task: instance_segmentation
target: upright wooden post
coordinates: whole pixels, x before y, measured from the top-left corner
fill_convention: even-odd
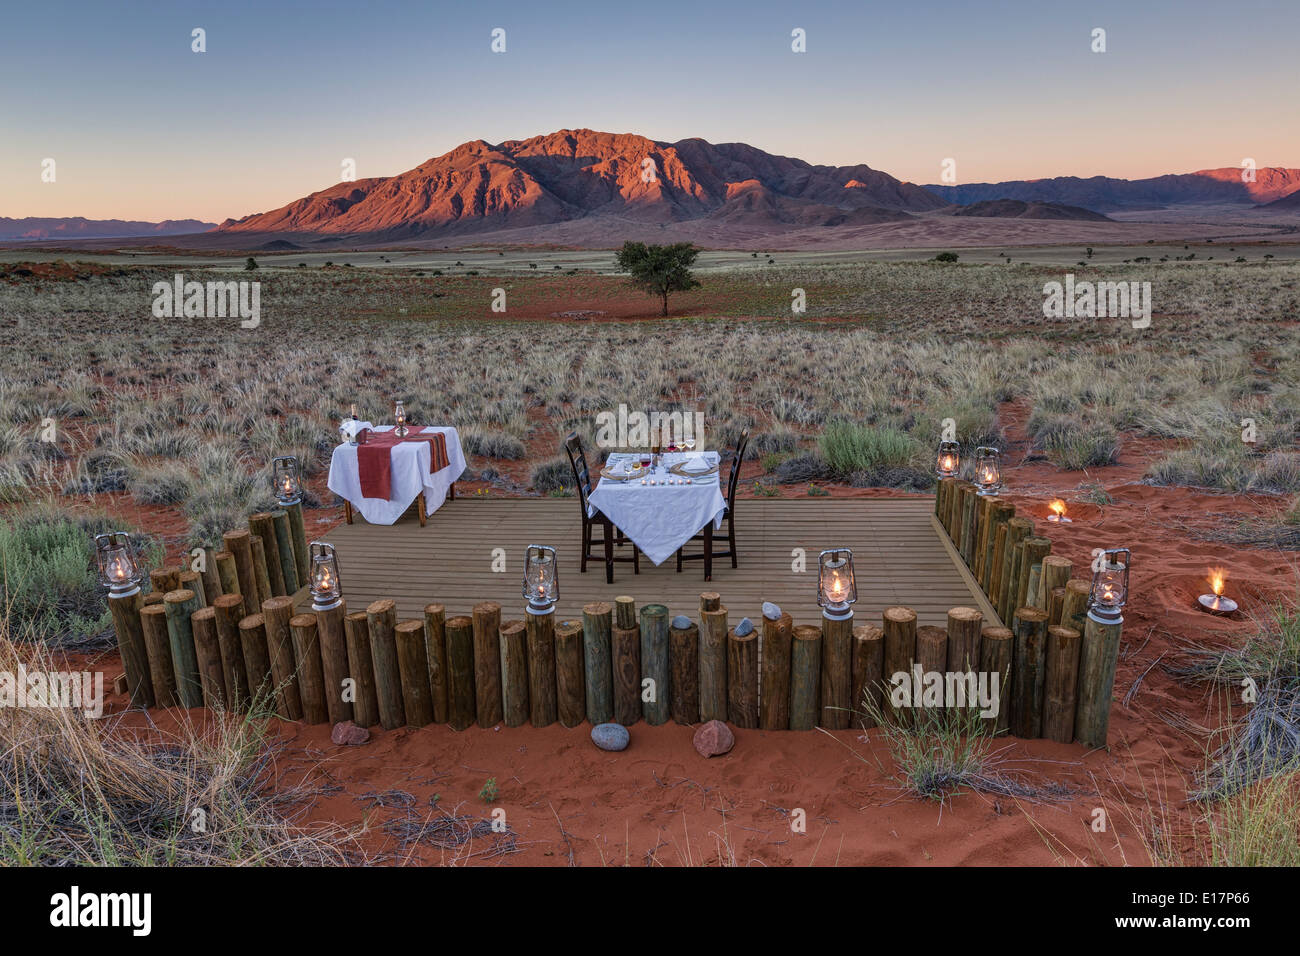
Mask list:
[[[141,628],[145,646],[155,703],[160,707],[170,707],[177,704],[175,670],[172,658],[165,606],[160,602],[142,607],[140,613]]]
[[[996,612],[1000,602],[1002,576],[1007,544],[1009,518],[997,526],[994,537],[993,549],[988,570],[988,583],[985,590],[991,604]]]
[[[979,670],[980,654],[979,650],[981,633],[983,626],[983,615],[978,609],[967,607],[957,607],[949,610],[947,617],[947,647],[946,658],[948,670],[963,672]]]
[[[280,509],[271,512],[272,525],[274,536],[274,552],[279,560],[285,595],[293,596],[301,586],[305,586],[308,582],[299,579],[293,541],[293,533],[287,511]]]
[[[1035,606],[1050,612],[1050,602],[1051,592],[1058,587],[1063,588],[1070,578],[1072,569],[1072,564],[1070,560],[1061,556],[1048,554],[1042,559],[1039,586],[1036,596]]]
[[[256,607],[260,608],[261,603],[274,595],[270,580],[264,540],[258,535],[250,535],[250,544],[253,557],[253,570],[257,590]]]
[[[264,617],[259,613],[246,616],[239,621],[240,642],[246,670],[249,680],[251,696],[254,705],[260,703],[273,707],[272,682],[269,653],[265,632]]]
[[[325,700],[331,725],[352,720],[354,715],[352,702],[343,699],[344,682],[349,676],[349,670],[344,622],[347,613],[345,600],[337,605],[323,610],[316,610],[316,627],[321,657]]]
[[[150,583],[153,591],[163,594],[179,589],[179,568],[159,568],[149,572]]]
[[[195,611],[191,619],[200,683],[205,705],[209,707],[224,706],[226,698],[222,661],[216,627],[215,608],[208,606]]]
[[[789,729],[799,731],[813,730],[820,715],[821,662],[822,629],[813,625],[800,625],[792,628],[791,673],[790,683],[791,695]]]
[[[1077,630],[1068,627],[1048,626],[1047,643],[1044,708],[1042,727],[1043,736],[1060,743],[1071,743],[1074,737],[1074,723],[1077,698],[1076,694],[1081,636]]]
[[[502,708],[499,633],[501,617],[501,606],[494,602],[483,602],[474,606],[472,613],[474,641],[474,665],[477,719],[480,727],[491,727],[502,722],[503,716]]]
[[[983,537],[983,560],[980,570],[979,581],[986,594],[991,594],[995,569],[1000,570],[1001,554],[998,543],[998,537],[1001,533],[1005,541],[1005,525],[1015,514],[1015,506],[998,498],[993,498],[986,532]]]
[[[432,696],[433,720],[437,723],[446,723],[448,719],[448,696],[445,627],[445,607],[440,604],[427,604],[424,609],[425,641],[429,672],[429,680]]]
[[[202,577],[198,572],[191,570],[182,570],[177,575],[178,589],[187,589],[193,591],[196,597],[198,608],[206,607],[208,603]]]
[[[719,600],[715,606],[707,607],[702,599],[699,630],[699,670],[700,720],[706,722],[713,720],[726,721],[728,704],[727,678],[728,674],[727,651],[728,611]]]
[[[523,621],[511,620],[502,622],[499,633],[502,668],[502,680],[503,724],[508,727],[517,727],[527,723],[529,712],[526,629]]]
[[[298,580],[300,587],[309,585],[309,562],[308,545],[306,540],[302,506],[299,501],[289,505],[283,506],[290,524],[292,541]]]
[[[395,602],[389,599],[382,599],[371,603],[366,610],[367,623],[370,634],[370,648],[374,672],[375,694],[381,726],[388,730],[399,728],[406,723],[395,631],[396,623]]]
[[[234,592],[227,588],[223,577],[223,586],[226,594],[237,593],[244,598],[243,607],[246,615],[260,606],[259,593],[255,576],[251,535],[247,530],[226,531],[222,536],[226,551],[232,555],[237,575],[237,587]]]
[[[123,663],[130,699],[133,706],[145,708],[154,706],[155,698],[148,661],[148,655],[139,614],[144,605],[141,593],[137,590],[133,594],[122,596],[108,595],[107,600]]]
[[[752,630],[746,635],[736,635],[734,626],[729,629],[727,638],[728,654],[728,720],[737,727],[749,729],[758,728],[758,630]]]
[[[852,661],[853,617],[851,613],[841,618],[834,618],[822,613],[821,705],[820,726],[830,729],[842,730],[850,727],[852,712]]]
[[[301,720],[302,709],[289,622],[293,615],[293,602],[291,596],[279,596],[264,602],[262,608],[278,713],[288,720]]]
[[[615,602],[615,620],[611,630],[611,660],[613,720],[627,727],[638,721],[641,715],[640,685],[641,675],[641,635],[637,623],[634,599],[629,596],[619,596]]]
[[[1042,723],[1046,646],[1046,612],[1033,607],[1020,607],[1014,617],[1015,651],[1010,728],[1012,734],[1025,739],[1042,737]]]
[[[959,530],[959,538],[960,542],[959,553],[969,568],[973,553],[973,541],[976,506],[979,496],[974,485],[969,483],[962,490],[961,512]]]
[[[180,589],[164,594],[164,604],[178,697],[181,706],[187,708],[203,706],[202,690],[199,678],[197,658],[194,646],[191,615],[200,608],[197,595],[189,589]]]
[[[216,558],[217,552],[210,548],[206,548],[203,552],[201,565],[198,570],[203,580],[203,591],[206,605],[211,606],[212,602],[224,592],[222,588]]]
[[[262,541],[271,594],[262,597],[263,604],[270,596],[281,596],[287,593],[274,525],[273,513],[259,512],[249,515],[248,522],[250,533]]]
[[[1089,747],[1098,748],[1107,745],[1110,711],[1123,623],[1102,623],[1089,614],[1085,616],[1085,626],[1080,654],[1078,682],[1078,698],[1075,720],[1075,739]]]
[[[295,660],[304,720],[308,724],[324,724],[328,719],[328,711],[326,707],[322,667],[315,613],[303,613],[290,618],[290,630],[294,646]]]
[[[1011,677],[1014,648],[1014,635],[1010,628],[995,626],[987,626],[982,629],[980,667],[982,673],[988,675],[990,694],[994,689],[992,683],[993,675],[997,675],[997,715],[982,718],[985,732],[991,736],[1007,732],[1009,725],[1011,690]]]
[[[1029,573],[1028,586],[1026,590],[1024,604],[1027,606],[1038,607],[1038,589],[1041,576],[1042,563],[1031,566]]]
[[[353,722],[362,727],[377,726],[380,722],[368,612],[356,611],[344,616],[344,627],[348,666],[348,673],[353,682]]]
[[[241,595],[236,562],[233,554],[227,550],[213,552],[212,559],[215,564],[220,586],[219,595]],[[215,596],[208,603],[215,605]]]
[[[1021,552],[1020,544],[1024,539],[1032,534],[1033,522],[1028,518],[1019,515],[1008,520],[1006,527],[1005,546],[1003,554],[1003,563],[997,600],[992,602],[997,610],[999,618],[1003,621],[1010,621],[1014,608],[1014,593],[1018,580],[1018,560]]]
[[[699,721],[699,660],[698,655],[699,633],[698,625],[692,622],[683,627],[670,626],[670,715],[677,724],[692,725]]]
[[[1051,543],[1049,538],[1034,535],[1026,538],[1020,544],[1021,555],[1019,562],[1020,569],[1015,609],[1033,605],[1029,603],[1028,596],[1030,580],[1033,569],[1050,553]]]
[[[1049,616],[1048,622],[1050,627],[1060,625],[1064,606],[1064,600],[1066,592],[1066,588],[1062,586],[1051,589],[1051,593],[1048,598],[1048,606],[1047,608]]]
[[[405,723],[412,727],[423,727],[433,722],[433,708],[429,680],[429,668],[425,639],[425,627],[423,619],[408,619],[397,623],[394,630],[401,694]],[[523,627],[519,622],[520,645],[523,641]],[[525,670],[525,715],[526,719],[526,674]]]
[[[580,621],[560,621],[555,628],[556,691],[558,716],[563,727],[572,728],[582,723],[586,715],[585,692],[585,675],[583,655],[583,627]]]
[[[534,727],[549,726],[557,721],[557,674],[555,636],[555,612],[538,615],[527,611],[525,617],[528,658],[530,721]],[[639,629],[636,652],[639,672]],[[639,718],[639,698],[636,705]]]
[[[661,604],[642,605],[640,613],[641,647],[641,663],[643,680],[648,679],[653,682],[650,695],[643,695],[642,708],[643,717],[650,725],[663,725],[669,718],[669,616],[667,607]]]
[[[612,670],[611,654],[612,608],[608,602],[593,602],[583,606],[584,648],[584,677],[586,692],[587,719],[594,725],[613,721]],[[667,694],[667,688],[665,684],[661,692]]]
[[[853,683],[852,705],[858,726],[865,730],[876,726],[875,715],[882,713],[883,701],[884,633],[882,628],[866,624],[854,626]]]
[[[464,731],[474,722],[476,705],[474,639],[474,620],[468,616],[456,616],[446,619],[445,626],[448,690],[448,724],[453,730]]]
[[[1087,614],[1091,583],[1088,579],[1076,578],[1068,581],[1065,587],[1065,593],[1060,621],[1060,625],[1070,627],[1083,633],[1085,626],[1085,618]]]
[[[225,706],[230,710],[242,711],[247,708],[251,695],[238,624],[244,618],[244,598],[237,592],[222,595],[215,600],[213,606],[223,673],[223,681],[226,692]]]
[[[886,687],[891,686],[895,673],[910,675],[916,655],[917,616],[913,609],[902,606],[894,606],[884,609],[882,616],[884,639],[884,672],[883,677]],[[903,717],[890,699],[890,695],[886,693],[885,698],[889,703],[889,715],[899,722]]]
[[[923,675],[931,673],[945,674],[947,669],[947,656],[948,634],[945,628],[931,625],[917,627],[916,662]],[[925,714],[931,727],[942,723],[946,712],[942,705],[936,710],[932,708],[928,713],[921,700],[913,699],[912,704],[914,711],[917,715]]]
[[[992,515],[994,506],[1000,503],[995,496],[986,495],[977,497],[976,514],[976,530],[974,542],[971,571],[978,582],[983,579],[989,531],[992,526]]]
[[[783,611],[780,618],[774,621],[764,616],[762,620],[761,677],[759,702],[760,706],[760,728],[767,730],[787,730],[790,725],[793,625],[791,615]]]

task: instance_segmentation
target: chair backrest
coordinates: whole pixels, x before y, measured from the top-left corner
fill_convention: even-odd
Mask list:
[[[750,430],[746,427],[740,434],[731,464],[728,483],[727,500],[729,510],[734,510],[735,495],[738,484],[739,472],[747,447],[750,436]]]
[[[570,433],[565,440],[564,447],[572,467],[583,516],[586,517],[588,509],[588,498],[591,492],[589,471],[579,435],[576,431]]]

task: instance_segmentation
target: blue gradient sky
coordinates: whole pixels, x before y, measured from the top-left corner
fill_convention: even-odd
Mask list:
[[[475,137],[495,142],[580,126],[670,141],[696,135],[714,142],[740,141],[817,164],[866,164],[915,183],[937,183],[942,159],[955,157],[959,182],[1099,174],[1132,178],[1238,164],[1249,156],[1261,165],[1300,166],[1300,113],[1295,56],[1300,10],[1297,0],[1106,2],[705,2],[517,3],[59,2],[11,3],[0,29],[0,216],[223,219],[270,209],[339,181],[342,158],[355,157],[358,177],[397,174]],[[1107,29],[1108,53],[1089,52],[1093,27]],[[40,163],[47,156],[57,161],[57,183],[41,183]],[[808,53],[790,52],[790,30],[807,30]],[[190,52],[190,30],[207,30],[207,53]],[[507,53],[490,52],[490,31],[507,29]]]

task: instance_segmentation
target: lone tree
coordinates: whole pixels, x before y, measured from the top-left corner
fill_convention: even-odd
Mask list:
[[[662,300],[662,316],[668,316],[668,297],[670,292],[686,291],[700,285],[689,270],[698,257],[699,251],[692,243],[679,243],[668,245],[648,245],[644,243],[627,241],[617,255],[617,263],[620,270],[631,273],[631,283],[648,294],[660,296]]]

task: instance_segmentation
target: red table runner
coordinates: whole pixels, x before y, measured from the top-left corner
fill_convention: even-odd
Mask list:
[[[389,500],[391,496],[391,452],[393,447],[401,442],[427,442],[430,446],[430,474],[434,473],[450,465],[444,433],[418,434],[409,434],[404,438],[398,438],[393,431],[381,432],[367,431],[364,443],[357,445],[359,478],[363,497]]]

